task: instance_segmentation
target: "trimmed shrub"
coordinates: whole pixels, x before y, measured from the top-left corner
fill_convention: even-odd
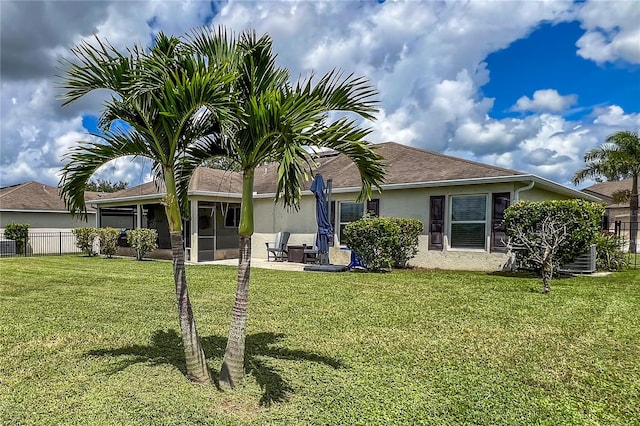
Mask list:
[[[538,202],[522,201],[505,209],[504,223],[510,240],[509,246],[518,248],[518,262],[520,266],[533,269],[541,273],[546,294],[550,291],[550,282],[551,278],[561,265],[572,262],[576,257],[586,252],[595,241],[600,231],[601,220],[604,213],[604,206],[599,204],[582,200],[553,200]]]
[[[5,226],[4,233],[5,238],[13,240],[16,242],[16,253],[21,254],[25,254],[26,249],[29,235],[28,232],[30,225],[28,224],[10,223]]]
[[[142,228],[138,229],[127,231],[127,241],[131,248],[136,251],[136,256],[137,260],[142,260],[145,254],[157,249],[157,241],[158,235],[156,229],[147,229]]]
[[[596,268],[601,271],[619,271],[624,269],[627,265],[627,259],[621,247],[622,242],[620,238],[613,234],[608,232],[602,232],[597,237],[595,242],[597,251]]]
[[[407,262],[417,254],[418,248],[418,237],[424,228],[421,221],[414,219],[373,217],[366,215],[362,219],[347,224],[344,231],[344,239],[347,246],[356,252],[358,256],[365,264],[369,270],[376,271],[388,270],[394,267],[406,267]]]
[[[118,250],[118,239],[120,236],[120,230],[115,228],[108,227],[106,228],[101,228],[98,230],[99,234],[100,249],[100,253],[107,256],[107,258],[111,258]]]
[[[92,256],[96,254],[94,250],[94,245],[95,241],[99,236],[99,232],[97,228],[91,227],[81,227],[72,229],[72,233],[76,239],[76,246],[84,253],[88,256]]]
[[[418,239],[422,232],[424,227],[422,222],[418,219],[398,218],[392,218],[390,219],[399,225],[398,245],[394,250],[393,260],[395,268],[406,268],[408,261],[414,257],[418,252]]]

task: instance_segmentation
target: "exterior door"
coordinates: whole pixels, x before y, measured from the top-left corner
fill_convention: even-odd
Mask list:
[[[507,248],[506,244],[507,240],[506,230],[503,225],[504,213],[510,204],[510,193],[506,192],[507,193],[494,193],[492,196],[492,209],[491,232],[491,252],[507,252]]]
[[[198,262],[215,260],[215,207],[212,203],[198,203]]]

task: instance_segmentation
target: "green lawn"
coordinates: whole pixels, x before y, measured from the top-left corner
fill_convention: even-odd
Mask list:
[[[214,386],[193,385],[185,381],[170,263],[75,257],[0,259],[0,424],[182,425],[203,424],[313,424],[325,425],[420,424],[640,424],[640,269],[603,277],[581,277],[554,281],[552,295],[542,295],[539,279],[478,273],[407,271],[388,274],[329,274],[252,270],[247,369],[249,374],[244,386],[233,392],[221,392]],[[187,268],[193,305],[210,367],[217,370],[221,362],[235,289],[235,267],[194,266]]]

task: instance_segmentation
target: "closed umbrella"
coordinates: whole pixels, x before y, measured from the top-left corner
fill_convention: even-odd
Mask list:
[[[316,244],[320,258],[320,264],[328,264],[328,249],[329,251],[328,242],[329,236],[333,235],[333,229],[329,217],[329,210],[327,201],[325,195],[325,184],[321,174],[316,174],[316,175],[310,189],[315,195],[316,199],[316,216],[318,229],[317,233]]]

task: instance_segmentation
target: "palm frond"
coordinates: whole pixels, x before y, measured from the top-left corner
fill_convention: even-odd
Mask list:
[[[149,156],[148,147],[145,140],[132,132],[126,133],[119,130],[93,136],[101,139],[103,143],[88,141],[81,142],[67,153],[62,160],[66,163],[62,170],[60,182],[61,194],[66,206],[73,215],[86,215],[84,196],[86,184],[96,170],[110,161],[122,157],[129,156],[150,158],[155,161],[156,159]]]
[[[60,60],[62,75],[57,75],[57,86],[67,91],[59,98],[63,101],[63,106],[70,104],[93,90],[102,89],[110,90],[122,96],[123,88],[126,84],[135,61],[133,54],[125,55],[119,52],[107,42],[96,36],[94,44],[84,41],[75,47],[71,48],[72,58],[64,58]]]

